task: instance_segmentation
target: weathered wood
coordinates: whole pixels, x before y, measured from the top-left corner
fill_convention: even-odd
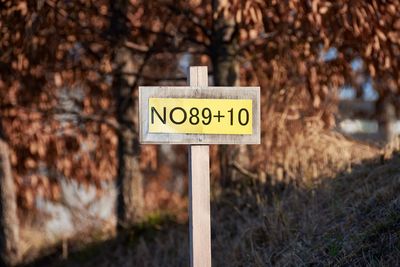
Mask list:
[[[210,187],[209,144],[260,144],[260,87],[208,87],[208,80],[207,67],[191,67],[188,81],[190,86],[182,87],[157,87],[147,86],[139,87],[139,130],[140,142],[146,144],[190,144],[189,149],[189,221],[190,243],[190,266],[195,267],[206,267],[211,266],[211,237],[210,214]],[[218,117],[220,111],[234,113],[232,106],[239,109],[239,125],[249,127],[244,130],[244,128],[226,130],[221,127],[236,127],[231,116],[228,124],[218,126],[212,130],[205,128],[186,127],[187,114],[188,110],[192,119],[196,115],[191,113],[195,105],[197,110],[201,109],[203,113],[208,107],[211,115],[211,108],[217,111]],[[248,115],[252,119],[241,123],[240,113],[243,109],[248,111]],[[182,110],[182,117],[176,121],[173,117],[173,110]],[[230,99],[251,100],[242,102],[236,101],[212,101],[208,99]],[[189,98],[201,99],[201,101],[186,100]],[[189,120],[192,125],[196,125],[200,122],[193,122]],[[150,116],[149,106],[152,112],[158,111]],[[208,105],[204,105],[203,101],[208,101]],[[227,104],[229,109],[221,107]],[[171,110],[167,119],[167,110]],[[161,98],[171,98],[168,101]],[[188,108],[189,102],[193,105]],[[158,115],[158,121],[154,118]],[[203,119],[208,116],[202,115]],[[151,118],[153,122],[149,125]]]
[[[189,221],[190,243],[190,266],[195,267],[207,267],[211,266],[211,237],[210,214],[210,198],[209,153],[209,146],[203,145],[191,145],[189,148]],[[189,81],[191,86],[193,86],[193,91],[201,91],[208,86],[208,80],[207,67],[191,67],[190,70]]]
[[[150,144],[159,144],[163,143],[172,144],[260,144],[260,87],[209,87],[196,85],[192,87],[139,87],[139,97],[140,137],[140,142]],[[166,97],[171,98],[197,98],[230,99],[252,99],[253,131],[252,135],[201,134],[191,134],[149,133],[149,110],[148,99],[153,97],[160,98]]]

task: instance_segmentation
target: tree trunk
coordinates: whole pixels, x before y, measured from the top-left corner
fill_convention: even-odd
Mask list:
[[[115,93],[116,115],[120,128],[118,134],[118,148],[117,152],[118,160],[117,180],[118,192],[117,210],[118,222],[118,228],[124,228],[141,219],[143,215],[144,204],[143,189],[143,176],[139,167],[139,146],[137,132],[137,97],[134,96],[135,84],[135,77],[124,74],[136,71],[136,65],[134,59],[134,55],[126,48],[122,47],[123,42],[125,41],[127,29],[124,19],[128,3],[127,1],[113,1],[110,9],[112,13],[111,18],[110,34],[112,38],[115,49],[113,62],[116,67],[114,72],[113,89]]]
[[[223,11],[228,8],[229,2],[228,0],[213,0],[213,23],[211,49],[210,53],[213,69],[213,81],[215,86],[239,86],[239,66],[237,56],[237,52],[239,40],[239,35],[233,17],[226,17],[228,13]],[[219,146],[218,154],[220,161],[220,173],[223,182],[227,182],[231,175],[229,168],[230,163],[233,159],[233,151],[226,145]]]
[[[389,94],[389,95],[381,97],[384,99],[378,101],[377,106],[378,104],[377,110],[379,114],[378,115],[379,131],[380,137],[385,141],[383,142],[388,143],[394,139],[396,135],[394,127],[394,125],[396,121],[396,109],[395,105],[392,100],[395,98],[393,96]]]
[[[239,33],[236,27],[235,21],[233,17],[226,17],[224,10],[228,8],[229,1],[225,0],[213,0],[213,29],[212,34],[211,57],[213,68],[213,80],[215,86],[235,86],[239,85],[239,66],[237,58],[237,53],[239,38]]]
[[[139,221],[143,215],[144,202],[143,191],[143,176],[139,167],[139,145],[137,133],[137,117],[138,115],[136,111],[137,101],[133,99],[131,87],[133,82],[122,75],[116,75],[115,84],[117,112],[117,117],[120,127],[118,135],[118,163],[117,182],[119,191],[118,202],[118,216],[119,226],[128,226],[133,223]],[[116,63],[123,66],[123,72],[132,72],[133,65],[131,53],[124,49],[119,49],[116,52]]]
[[[14,183],[12,176],[11,167],[9,157],[9,151],[7,143],[5,142],[0,133],[0,220],[1,224],[0,231],[0,247],[1,259],[0,266],[6,266],[15,265],[20,260],[20,253],[18,244],[19,240],[19,222],[17,214],[17,207]]]

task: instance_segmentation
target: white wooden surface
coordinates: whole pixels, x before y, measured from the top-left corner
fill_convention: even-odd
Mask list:
[[[189,145],[189,218],[190,252],[190,266],[195,267],[211,267],[211,237],[210,214],[210,181],[209,158],[209,145]],[[201,91],[208,86],[208,78],[207,67],[190,67],[190,73],[189,78],[190,86],[194,86],[193,90]]]
[[[232,144],[260,144],[260,87],[208,87],[196,82],[201,78],[207,79],[205,77],[199,76],[193,79],[196,85],[189,87],[151,87],[145,86],[139,87],[139,105],[140,127],[139,133],[140,137],[140,142],[146,144]],[[174,98],[205,98],[228,99],[251,99],[253,108],[252,115],[253,113],[253,134],[249,135],[234,135],[212,134],[185,134],[153,133],[148,133],[149,124],[148,99],[151,97],[157,97],[161,98],[165,97]]]

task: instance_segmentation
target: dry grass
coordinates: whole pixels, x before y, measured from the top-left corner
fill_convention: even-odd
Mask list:
[[[280,182],[291,183],[293,182],[302,185],[321,181],[321,177],[334,176],[340,171],[345,170],[351,171],[351,166],[360,163],[364,160],[376,157],[381,152],[378,148],[367,143],[357,142],[346,137],[336,132],[323,129],[322,123],[314,122],[299,126],[287,124],[273,126],[273,133],[269,133],[268,138],[272,140],[272,143],[264,142],[265,149],[259,157],[264,154],[264,161],[266,174],[271,175],[271,183]]]
[[[230,199],[236,200],[229,208],[224,204],[224,221],[234,225],[236,234],[234,243],[223,225],[214,225],[223,234],[218,236],[215,251],[229,251],[227,255],[215,257],[216,266],[227,266],[225,258],[234,259],[232,266],[264,266],[268,265],[281,266],[291,265],[296,266],[315,264],[324,265],[357,265],[364,266],[371,265],[398,266],[400,259],[400,198],[398,194],[400,187],[400,158],[397,156],[382,165],[378,163],[355,167],[351,173],[339,175],[336,179],[331,179],[314,188],[307,190],[300,190],[293,188],[286,189],[282,192],[270,195],[270,200],[256,188],[246,195],[242,190],[240,203],[233,195]],[[230,249],[225,248],[227,244],[233,245]]]
[[[361,162],[364,156],[370,157],[372,154],[362,153],[366,145],[360,145],[340,138],[333,141],[331,136],[321,136],[318,140],[331,140],[328,149],[314,152],[317,158],[329,156],[329,152],[336,144],[343,153],[336,156],[339,164],[335,164],[330,157],[325,162],[332,162],[331,172],[336,165],[336,175],[328,178],[319,177],[316,183],[299,186],[299,183],[287,183],[283,188],[258,184],[253,182],[253,186],[238,184],[236,190],[227,189],[216,206],[220,220],[213,225],[218,235],[214,242],[216,254],[214,253],[215,266],[302,266],[306,265],[381,266],[398,266],[400,262],[400,197],[398,193],[400,189],[400,156],[394,152],[399,149],[398,142],[392,143],[389,148],[379,151],[372,148],[376,157],[366,162]],[[353,155],[350,161],[347,155]],[[229,265],[225,260],[230,258]],[[347,162],[348,165],[340,165]]]
[[[212,204],[213,266],[304,266],[308,265],[325,266],[400,266],[400,174],[399,142],[395,143],[383,150],[349,140],[337,134],[326,132],[304,135],[298,143],[293,142],[287,149],[286,156],[281,162],[288,162],[284,165],[284,180],[275,180],[274,174],[268,176],[266,181],[245,176],[235,181],[215,195]],[[175,223],[170,217],[154,216],[147,221],[115,239],[88,247],[71,255],[67,261],[51,260],[40,266],[88,266],[188,266],[188,246],[187,225]]]

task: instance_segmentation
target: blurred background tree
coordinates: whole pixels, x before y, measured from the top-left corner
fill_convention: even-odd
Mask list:
[[[7,192],[7,197],[2,196],[2,218],[11,218],[2,222],[6,233],[2,239],[2,255],[10,254],[18,237],[16,220],[28,221],[24,211],[35,208],[38,196],[55,201],[61,201],[60,179],[74,180],[84,185],[95,184],[102,195],[101,184],[105,181],[116,181],[118,192],[118,225],[124,227],[141,220],[150,201],[146,200],[151,187],[156,196],[167,176],[173,178],[179,172],[186,173],[186,161],[175,160],[172,171],[168,159],[173,154],[177,157],[186,151],[181,147],[172,148],[142,147],[138,144],[137,127],[137,85],[184,85],[186,68],[190,65],[209,65],[212,85],[260,85],[262,92],[262,145],[235,147],[231,146],[212,147],[212,175],[226,181],[234,178],[236,172],[248,171],[262,175],[281,176],[281,167],[291,164],[285,156],[285,148],[297,134],[302,133],[312,124],[327,129],[337,128],[336,122],[341,120],[338,110],[341,91],[345,87],[353,88],[359,98],[365,97],[367,87],[373,87],[377,93],[377,98],[372,107],[376,112],[365,111],[362,116],[378,120],[384,141],[389,141],[394,135],[393,125],[399,114],[400,5],[398,1],[362,0],[331,1],[323,0],[303,1],[211,0],[171,1],[167,0],[69,1],[42,0],[38,1],[4,1],[0,3],[0,122],[3,128],[1,149],[2,159],[9,157],[10,161],[2,160],[3,183],[0,192]],[[11,167],[16,189],[15,197],[8,181],[12,178],[6,170]],[[344,105],[345,113],[354,111],[356,102],[352,101]],[[18,199],[18,212],[13,206]],[[155,179],[145,181],[146,175]],[[163,198],[172,199],[168,194]]]

